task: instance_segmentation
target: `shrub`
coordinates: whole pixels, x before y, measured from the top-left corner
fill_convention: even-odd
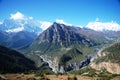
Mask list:
[[[50,79],[43,77],[39,80],[50,80]]]
[[[29,78],[26,80],[36,80],[36,78]]]

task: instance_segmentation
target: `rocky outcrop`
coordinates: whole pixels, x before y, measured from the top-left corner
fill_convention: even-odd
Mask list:
[[[77,62],[71,63],[65,66],[63,65],[59,65],[59,61],[58,57],[53,57],[45,55],[41,55],[37,54],[42,60],[48,64],[48,65],[52,70],[52,71],[56,73],[59,72],[63,73],[69,71],[74,70],[78,70],[88,65],[90,62],[91,57],[87,57],[85,60],[78,63]]]
[[[108,62],[102,62],[98,64],[94,63],[93,62],[90,66],[95,69],[98,70],[105,70],[111,73],[116,74],[120,74],[120,64]]]
[[[64,66],[64,70],[65,72],[73,70],[78,70],[86,66],[90,63],[91,57],[87,57],[86,59],[78,63],[76,62],[70,64],[66,66]]]
[[[59,62],[57,57],[54,57],[54,58],[50,56],[45,55],[41,55],[41,57],[38,53],[38,55],[44,62],[48,63],[49,67],[51,68],[53,72],[57,73],[58,71],[58,62]]]

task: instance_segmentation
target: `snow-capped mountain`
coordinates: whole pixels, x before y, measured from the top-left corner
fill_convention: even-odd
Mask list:
[[[104,22],[96,21],[94,22],[89,22],[86,26],[86,28],[88,28],[92,29],[96,31],[120,31],[120,24],[117,23],[112,21],[113,22]]]
[[[22,14],[23,13],[18,12],[14,14],[11,14],[11,17],[8,19],[3,20],[5,21],[0,22],[0,33],[1,31],[0,36],[1,36],[0,41],[0,45],[3,45],[7,47],[18,49],[20,49],[27,46],[31,43],[32,43],[32,41],[36,39],[36,38],[40,33],[42,30],[40,27],[40,22],[36,20],[35,20],[31,17],[27,17]]]
[[[40,28],[40,26],[37,21],[34,21],[36,20],[25,18],[27,19],[21,19],[17,20],[13,19],[5,19],[0,25],[0,33],[1,31],[0,35],[2,35],[3,37],[1,37],[2,42],[1,40],[0,43],[0,44],[5,46],[8,47],[12,48],[19,49],[23,47],[28,46],[32,41],[36,39],[37,35],[43,30]],[[4,33],[6,34],[5,39],[4,37],[3,32]]]
[[[9,19],[5,19],[1,25],[0,23],[0,29],[1,31],[10,32],[15,32],[24,31],[33,32],[37,34],[39,34],[42,30],[40,27],[40,26],[39,22],[36,21],[32,19],[28,19],[24,20],[25,19],[19,20]]]
[[[31,17],[28,17],[19,12],[14,13],[16,14],[12,14],[11,13],[10,18],[6,19],[1,22],[0,23],[0,31],[3,31],[8,33],[11,32],[16,32],[25,31],[32,32],[38,34],[42,31],[41,24],[39,21],[35,20]]]

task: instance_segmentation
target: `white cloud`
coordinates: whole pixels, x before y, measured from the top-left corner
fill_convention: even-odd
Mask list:
[[[29,17],[29,19],[33,19],[33,17]]]
[[[3,22],[0,22],[0,24],[3,24]]]
[[[56,19],[56,22],[62,24],[69,25],[67,26],[72,26],[72,24],[66,23],[64,20],[60,19]]]
[[[44,30],[45,30],[53,24],[50,22],[44,21],[40,21],[41,28]]]
[[[14,13],[16,14],[10,14],[10,19],[19,20],[20,19],[24,19],[25,17],[22,13],[18,12]]]
[[[98,31],[108,30],[113,31],[120,31],[120,25],[118,23],[114,22],[101,22],[97,21],[100,19],[96,19],[96,21],[94,22],[90,22],[85,26],[88,28]]]
[[[19,32],[24,30],[24,27],[19,27],[17,28],[6,30],[6,32]]]

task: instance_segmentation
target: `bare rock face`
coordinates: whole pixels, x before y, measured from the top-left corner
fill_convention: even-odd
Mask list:
[[[105,70],[111,73],[116,74],[120,74],[120,64],[108,62],[102,62],[98,64],[94,63],[93,62],[90,66],[95,69],[98,70]]]
[[[44,62],[48,63],[49,67],[51,68],[53,72],[57,73],[58,71],[58,62],[59,62],[57,57],[53,57],[45,55],[41,55],[42,56],[39,55],[37,56],[41,56],[40,57]]]
[[[80,28],[69,26],[67,26],[63,24],[59,24],[55,22],[55,23],[41,34],[39,36],[37,40],[38,40],[38,44],[45,43],[60,43],[61,47],[62,45],[66,46],[70,46],[69,45],[74,43],[72,42],[81,43],[79,42],[84,43],[85,43],[89,45],[89,46],[92,45],[92,44],[89,39],[86,38],[86,36],[80,34],[80,30],[81,31],[83,30]]]

